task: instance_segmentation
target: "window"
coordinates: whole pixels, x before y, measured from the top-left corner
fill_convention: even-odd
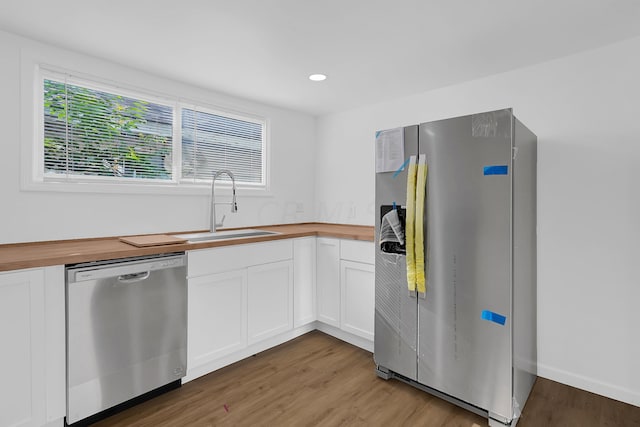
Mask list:
[[[266,165],[265,120],[184,104],[173,100],[144,95],[54,72],[42,71],[39,80],[42,88],[39,149],[35,150],[37,166],[40,172],[35,174],[44,183],[52,182],[114,184],[156,184],[174,187],[208,184],[216,170],[227,169],[234,173],[237,185],[266,189]]]
[[[167,160],[172,158],[172,138],[173,114],[172,107],[50,79],[43,79],[43,122],[44,178],[61,179],[69,178],[78,179],[90,177],[172,180],[172,165]]]
[[[263,155],[264,149],[263,124],[259,122],[225,116],[211,112],[198,111],[191,109],[183,108],[181,117],[182,125],[182,178],[199,179],[210,179],[214,172],[223,169],[232,171],[237,182],[254,185],[261,185],[264,181],[264,172]],[[220,179],[228,179],[224,174]]]

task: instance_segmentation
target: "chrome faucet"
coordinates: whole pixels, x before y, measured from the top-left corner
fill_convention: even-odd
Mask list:
[[[231,212],[233,213],[237,212],[236,193],[235,179],[233,173],[228,170],[219,170],[213,175],[211,189],[211,204],[210,227],[210,232],[216,232],[216,227],[222,227],[226,216],[224,214],[219,224],[217,221],[216,218],[216,204],[226,204],[231,205]],[[232,182],[232,202],[216,203],[215,198],[215,181],[221,174],[225,174],[229,176]]]

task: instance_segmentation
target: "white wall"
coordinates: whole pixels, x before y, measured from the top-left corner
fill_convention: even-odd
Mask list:
[[[516,116],[538,136],[538,335],[539,375],[640,406],[640,55],[640,37],[600,49],[470,82],[320,118],[318,122],[318,144],[316,180],[317,219],[323,221],[373,224],[374,176],[374,134],[377,130],[512,106]]]
[[[232,97],[158,77],[120,65],[41,44],[4,32],[0,32],[0,120],[2,156],[0,163],[0,244],[16,242],[206,229],[208,225],[208,191],[195,195],[106,194],[23,191],[20,185],[20,161],[21,145],[33,142],[30,135],[31,124],[27,123],[21,133],[21,121],[25,121],[25,114],[20,112],[26,101],[27,111],[32,102],[21,84],[21,79],[30,72],[24,65],[26,57],[141,89],[203,102],[216,106],[259,115],[269,120],[271,152],[271,187],[269,196],[256,196],[238,189],[238,214],[227,214],[225,226],[250,226],[292,222],[309,221],[313,219],[314,181],[313,160],[315,141],[315,118],[308,115]],[[296,203],[303,203],[305,213],[296,213]],[[225,207],[218,207],[224,214]]]

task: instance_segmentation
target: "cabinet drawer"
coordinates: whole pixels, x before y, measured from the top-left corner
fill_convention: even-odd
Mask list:
[[[292,259],[293,255],[292,240],[280,240],[278,241],[238,245],[190,251],[188,253],[188,277],[196,277],[202,275],[234,270],[251,266]]]
[[[340,259],[370,264],[375,264],[375,258],[374,243],[368,241],[346,240],[340,240]]]

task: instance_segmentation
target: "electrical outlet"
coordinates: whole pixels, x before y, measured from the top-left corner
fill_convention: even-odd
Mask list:
[[[304,204],[300,202],[296,203],[296,213],[304,213]]]

